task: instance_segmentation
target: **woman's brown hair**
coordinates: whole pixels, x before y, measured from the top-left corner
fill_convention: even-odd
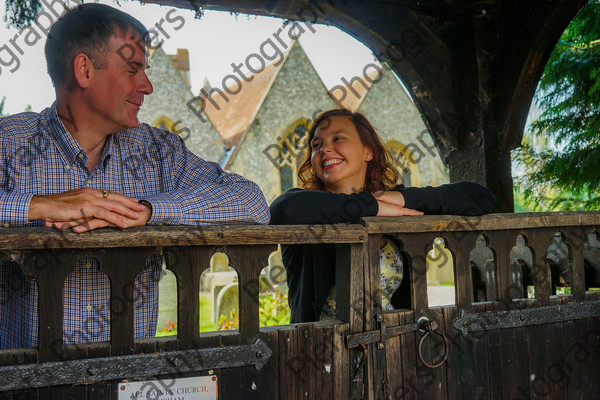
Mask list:
[[[361,190],[371,192],[382,190],[389,190],[395,186],[398,180],[398,176],[393,164],[391,155],[378,136],[374,128],[366,118],[360,113],[351,111],[344,109],[333,109],[324,112],[317,117],[308,132],[306,146],[307,151],[304,159],[298,170],[298,176],[301,183],[300,186],[305,189],[325,191],[323,183],[316,175],[311,163],[311,144],[318,126],[324,123],[328,123],[328,118],[339,116],[347,117],[351,119],[359,135],[361,141],[363,145],[371,148],[373,153],[373,159],[369,161],[367,168],[365,180],[365,187]]]

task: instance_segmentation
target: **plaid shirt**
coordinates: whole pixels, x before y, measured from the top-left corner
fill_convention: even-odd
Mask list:
[[[148,224],[189,225],[228,223],[267,223],[269,219],[268,207],[258,186],[238,175],[224,172],[218,164],[202,160],[187,149],[182,139],[176,135],[144,124],[109,136],[99,163],[91,172],[86,168],[87,156],[78,143],[66,130],[53,105],[40,113],[23,113],[0,119],[1,144],[0,151],[0,218],[3,226],[41,226],[43,221],[28,222],[29,205],[33,195],[47,195],[85,187],[109,190],[151,202],[153,212]],[[67,279],[63,288],[64,330],[63,340],[66,344],[109,340],[110,284],[108,277],[99,271],[95,260],[82,258]],[[0,348],[36,347],[38,328],[36,283],[24,274],[19,266],[10,261],[0,263]],[[158,309],[158,283],[162,266],[162,258],[157,254],[147,260],[147,269],[136,277],[134,293],[134,321],[136,338],[154,336]]]

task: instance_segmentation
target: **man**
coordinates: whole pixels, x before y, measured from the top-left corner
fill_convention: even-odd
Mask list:
[[[170,224],[267,223],[269,218],[266,202],[257,185],[237,175],[225,173],[217,164],[204,161],[186,149],[182,139],[174,134],[139,123],[137,115],[145,96],[152,93],[153,88],[147,76],[146,28],[134,18],[107,5],[85,4],[66,12],[50,31],[45,49],[49,73],[56,91],[56,103],[40,113],[24,113],[0,119],[1,145],[0,168],[0,215],[4,226],[38,225],[81,232],[104,227],[128,228],[145,225]],[[65,281],[63,304],[65,310],[64,343],[109,341],[110,284],[107,276],[99,272],[95,259],[82,259]],[[37,345],[37,287],[14,263],[4,262],[0,268],[0,348],[30,347]],[[157,316],[158,285],[162,260],[158,255],[148,260],[147,269],[137,277],[134,304],[136,337],[154,337]]]

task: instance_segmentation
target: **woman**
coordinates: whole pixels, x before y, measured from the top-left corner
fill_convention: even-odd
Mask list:
[[[316,224],[354,222],[365,216],[394,216],[434,214],[480,215],[489,212],[495,204],[495,198],[487,188],[470,182],[459,182],[438,187],[406,188],[402,185],[396,186],[397,176],[389,153],[366,118],[362,114],[337,109],[324,112],[315,120],[308,134],[309,151],[300,167],[298,173],[302,189],[291,189],[277,198],[271,205],[271,224]],[[291,322],[309,322],[333,316],[335,305],[335,245],[283,245],[282,255],[288,279]],[[391,309],[395,303],[392,295],[399,285],[402,278],[402,263],[399,249],[390,239],[381,248],[383,309]]]

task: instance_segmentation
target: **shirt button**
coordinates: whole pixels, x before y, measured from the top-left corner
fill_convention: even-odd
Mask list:
[[[83,153],[79,153],[78,156],[81,160],[82,159],[84,158],[84,154]]]
[[[4,228],[9,228],[10,226],[11,225],[7,222],[3,223],[3,225]]]
[[[92,307],[89,303],[86,308],[88,310],[86,311],[91,311],[92,309]]]
[[[70,165],[66,165],[63,167],[67,170],[71,169],[70,168]]]

